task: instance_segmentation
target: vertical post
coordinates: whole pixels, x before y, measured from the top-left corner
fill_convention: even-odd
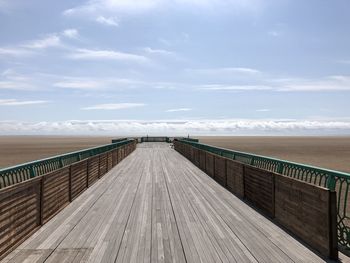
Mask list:
[[[87,162],[87,169],[86,167],[87,172],[86,175],[87,173],[86,180],[86,187],[89,188],[89,166],[90,158],[88,158],[86,162]]]
[[[34,165],[31,165],[30,168],[30,178],[34,178],[36,175],[34,168]]]
[[[283,166],[281,162],[278,162],[277,169],[277,171],[276,172],[280,174],[284,173],[283,172]]]
[[[337,229],[337,211],[336,204],[337,206],[336,196],[336,192],[334,191],[329,191],[329,232],[330,230],[329,237],[329,256],[331,259],[338,260],[338,248]]]
[[[98,159],[98,177],[99,179],[101,175],[99,174],[101,174],[100,171],[100,169],[101,157],[99,154]]]
[[[63,160],[61,156],[59,160],[60,165],[61,169],[64,165]]]
[[[69,202],[72,202],[72,171],[71,167],[73,166],[69,166]]]
[[[327,186],[328,189],[332,191],[335,191],[336,181],[335,176],[333,175],[329,175]]]
[[[226,158],[224,159],[225,163],[225,185],[224,183],[226,190],[227,188],[227,159]]]
[[[45,177],[44,175],[43,178],[42,176],[40,180],[39,191],[40,191],[39,196],[39,222],[38,222],[41,227],[43,224],[44,219],[43,218],[43,212],[44,202],[43,198],[44,194],[43,195],[44,191],[44,183],[43,181]]]

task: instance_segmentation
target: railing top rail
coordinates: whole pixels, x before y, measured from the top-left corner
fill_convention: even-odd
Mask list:
[[[78,154],[86,153],[92,151],[102,149],[106,147],[119,146],[121,146],[130,142],[134,140],[132,139],[127,139],[122,141],[103,145],[98,146],[80,150],[53,156],[50,157],[37,160],[24,163],[17,165],[12,166],[3,168],[0,168],[0,174],[14,169],[18,169],[24,167],[41,163],[61,158],[74,156]]]
[[[255,154],[239,151],[214,146],[197,142],[181,139],[178,140],[180,141],[189,144],[202,146],[220,151],[225,151],[234,154],[239,154],[243,156],[261,158],[266,160],[275,162],[288,165],[292,165],[304,168],[316,170],[317,171],[326,173],[330,175],[342,177],[348,179],[350,179],[350,173],[328,169],[310,165],[294,162],[265,156],[261,155]]]

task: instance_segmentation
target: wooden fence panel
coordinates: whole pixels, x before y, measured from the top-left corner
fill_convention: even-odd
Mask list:
[[[122,153],[121,148],[118,148],[118,163],[121,162],[122,158]]]
[[[113,159],[112,152],[108,152],[107,155],[107,170],[110,171],[113,167]]]
[[[116,149],[112,151],[112,165],[113,167],[117,165],[118,163],[118,150]]]
[[[88,181],[87,173],[88,171],[87,160],[84,160],[77,163],[72,164],[71,167],[71,200],[73,200],[79,195],[87,188]]]
[[[203,171],[207,170],[206,169],[206,155],[204,150],[199,150],[199,168]]]
[[[47,174],[43,176],[42,181],[42,210],[41,214],[42,218],[42,222],[45,223],[51,219],[55,215],[60,211],[67,205],[69,204],[70,194],[69,180],[70,180],[70,167],[65,167],[58,170]]]
[[[192,152],[193,156],[193,162],[198,168],[199,166],[199,149],[197,148],[191,147],[193,148]]]
[[[102,153],[104,154],[100,154],[100,158],[99,175],[101,177],[107,173],[107,153]]]
[[[195,148],[191,146],[190,147],[189,151],[190,149],[190,158],[191,162],[195,164],[195,154],[196,148]]]
[[[214,166],[215,172],[214,170],[215,176],[215,180],[221,185],[225,187],[226,185],[226,158],[216,155],[215,154],[214,159],[215,164]]]
[[[95,156],[90,158],[89,157],[88,166],[88,186],[92,185],[92,184],[98,180],[99,176],[99,156]]]
[[[244,196],[244,164],[241,163],[230,159],[226,159],[226,163],[227,169],[226,167],[227,177],[227,189],[234,194],[241,198],[245,197]]]
[[[41,220],[40,217],[40,206],[41,184],[41,178],[36,178],[10,187],[1,191],[0,196],[0,257],[4,257],[8,253],[15,247],[21,243],[40,227]]]
[[[336,253],[337,241],[336,236],[334,237],[330,228],[332,220],[336,220],[336,217],[331,219],[330,207],[336,207],[336,201],[332,205],[330,195],[333,194],[329,190],[288,177],[277,174],[275,176],[275,215],[276,221],[285,227],[315,249],[325,256],[337,257],[333,254]]]
[[[121,159],[123,160],[125,157],[125,148],[123,145],[121,148]]]
[[[244,170],[244,192],[245,190],[244,196],[258,208],[259,208],[265,212],[271,217],[275,216],[274,215],[274,173],[254,167],[249,165],[245,165]]]
[[[214,159],[214,155],[208,152],[204,153],[206,154],[206,170],[205,170],[208,175],[213,178],[214,178],[215,172],[214,168],[215,164]]]

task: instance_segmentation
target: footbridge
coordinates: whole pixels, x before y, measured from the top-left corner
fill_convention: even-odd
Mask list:
[[[341,260],[345,260],[349,241],[346,209],[347,189],[341,188],[346,184],[349,175],[268,158],[209,146],[192,139],[163,137],[159,139],[145,137],[141,139],[128,139],[116,140],[111,144],[55,157],[0,170],[0,262],[326,262],[337,262],[340,249]]]

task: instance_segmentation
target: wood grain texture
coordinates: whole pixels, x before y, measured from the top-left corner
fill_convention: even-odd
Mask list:
[[[40,213],[41,178],[36,178],[5,189],[0,192],[0,255],[4,256],[29,236],[40,227],[41,220]]]
[[[108,165],[107,162],[108,161],[107,157],[107,153],[104,153],[99,155],[100,159],[99,160],[99,175],[100,177],[104,176],[107,172]]]
[[[212,177],[211,174],[213,165],[215,173],[214,179],[240,198],[246,198],[253,206],[258,208],[271,218],[277,222],[325,256],[337,259],[338,257],[336,230],[336,207],[335,194],[325,189],[291,178],[270,172],[263,169],[244,164],[240,162],[206,152],[201,153],[206,156],[206,167],[205,172]],[[180,149],[183,148],[182,143],[176,146]],[[214,165],[212,163],[212,155],[214,158]],[[202,159],[202,166],[204,162]]]
[[[215,180],[221,185],[225,187],[226,185],[226,158],[216,155],[214,157],[215,166],[214,164],[215,169],[214,174],[215,172]]]
[[[291,237],[287,233],[230,193],[182,156],[167,145],[150,143],[141,145],[138,149],[83,193],[19,247],[5,258],[3,262],[155,262],[324,262],[321,258]]]
[[[90,186],[98,180],[99,176],[99,156],[97,156],[89,158],[88,163],[88,186]]]
[[[107,171],[110,171],[112,169],[113,165],[113,156],[111,151],[110,150],[107,154]]]
[[[238,162],[231,159],[227,159],[226,161],[227,169],[227,189],[237,196],[241,198],[245,197],[244,196],[244,164]]]
[[[117,165],[118,163],[118,150],[116,149],[112,151],[112,165],[113,167]]]
[[[69,204],[71,200],[76,198],[86,190],[88,186],[98,179],[100,160],[104,161],[107,169],[107,157],[104,159],[99,156],[95,156],[47,174],[7,188],[0,190],[0,259],[29,237],[33,233],[44,223],[54,221],[53,217]],[[22,251],[14,262],[21,262],[26,261],[31,262],[36,260],[43,261],[52,251],[44,249],[31,254],[34,250]],[[57,250],[51,259],[54,262],[62,262],[62,259],[69,255],[67,260],[70,261],[74,258],[78,259],[82,253],[89,253],[91,249],[75,250],[76,249],[64,250]],[[68,218],[71,217],[82,208],[77,208]],[[55,234],[57,226],[47,234]],[[130,153],[134,150],[135,144],[129,148]],[[110,167],[112,163],[112,154],[109,155]]]
[[[249,165],[245,165],[244,170],[244,194],[245,198],[251,202],[255,206],[263,211],[270,217],[274,218],[274,203],[275,199],[274,194],[274,173],[257,168]]]
[[[206,170],[205,170],[208,175],[213,178],[214,178],[215,174],[215,169],[214,154],[207,152],[205,153],[206,157]]]
[[[329,244],[332,238],[329,227],[331,218],[329,213],[330,205],[330,194],[329,190],[309,184],[303,182],[295,179],[275,174],[275,196],[276,200],[275,207],[275,216],[277,221],[310,245],[315,248],[324,255],[329,255],[333,252],[328,249],[330,249]]]
[[[206,158],[205,151],[203,150],[199,150],[199,168],[203,171],[207,170],[206,169]]]
[[[42,222],[45,223],[51,219],[55,215],[67,205],[69,204],[70,190],[69,185],[70,167],[65,167],[58,170],[47,174],[42,177],[42,209],[41,214],[42,218]]]
[[[197,148],[192,147],[193,149],[193,153],[192,151],[193,157],[193,162],[198,168],[199,166],[199,149]]]
[[[72,200],[73,200],[84,191],[85,191],[87,187],[88,173],[88,163],[87,159],[82,161],[78,162],[71,165],[71,170],[70,174],[71,178],[71,196]]]

